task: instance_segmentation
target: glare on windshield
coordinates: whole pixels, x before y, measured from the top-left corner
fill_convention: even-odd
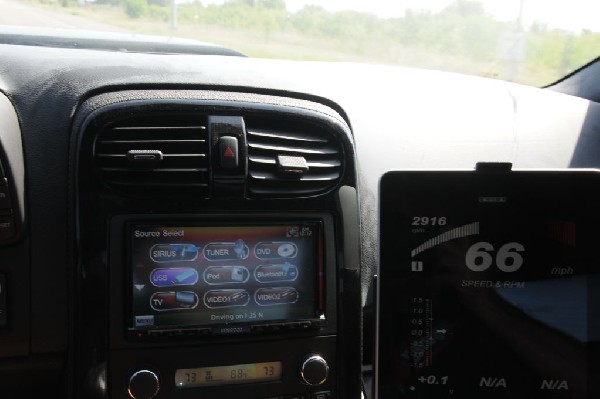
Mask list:
[[[600,34],[593,18],[600,7],[581,0],[571,0],[568,5],[542,0],[494,0],[480,1],[458,0],[313,0],[9,0],[0,0],[0,24],[141,33],[182,37],[218,44],[235,49],[252,57],[304,60],[362,62],[442,70],[500,79],[538,86],[546,85],[577,69],[600,55]]]

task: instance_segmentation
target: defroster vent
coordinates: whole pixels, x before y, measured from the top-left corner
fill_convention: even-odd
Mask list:
[[[105,184],[119,191],[138,194],[151,194],[156,195],[182,193],[207,193],[209,176],[208,141],[205,116],[161,112],[152,114],[132,116],[106,126],[100,131],[95,144],[95,160]]]
[[[324,193],[336,187],[340,181],[343,170],[343,154],[341,144],[333,132],[322,126],[306,122],[290,121],[281,122],[265,121],[254,121],[250,119],[246,121],[248,152],[248,176],[247,188],[250,195],[255,196],[295,197],[313,196]]]

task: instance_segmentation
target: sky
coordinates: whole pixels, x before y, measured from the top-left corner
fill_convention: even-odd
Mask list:
[[[511,20],[517,20],[522,2],[523,2],[523,19],[525,26],[529,26],[532,22],[536,21],[545,23],[552,27],[579,32],[583,29],[588,29],[600,33],[600,0],[481,0],[486,10],[498,19],[506,21]],[[406,9],[439,11],[454,1],[451,0],[302,0],[286,0],[288,11],[294,12],[309,4],[319,5],[331,11],[354,10],[372,13],[382,17],[402,17]],[[222,3],[224,0],[201,0],[203,4],[212,3]]]

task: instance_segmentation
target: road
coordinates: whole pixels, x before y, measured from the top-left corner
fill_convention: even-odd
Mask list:
[[[108,31],[115,32],[125,32],[126,30],[121,28],[88,19],[82,16],[74,15],[68,12],[59,12],[48,8],[32,6],[22,2],[7,0],[0,0],[0,25],[19,25],[50,28],[78,29]]]

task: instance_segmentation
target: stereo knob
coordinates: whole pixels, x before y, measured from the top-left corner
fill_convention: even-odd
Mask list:
[[[128,387],[128,394],[133,399],[152,399],[158,394],[160,387],[160,383],[157,374],[152,371],[145,369],[137,371],[130,376]]]
[[[300,366],[300,379],[307,385],[315,386],[323,384],[327,379],[329,371],[329,367],[324,358],[317,354],[310,354],[305,357]]]

